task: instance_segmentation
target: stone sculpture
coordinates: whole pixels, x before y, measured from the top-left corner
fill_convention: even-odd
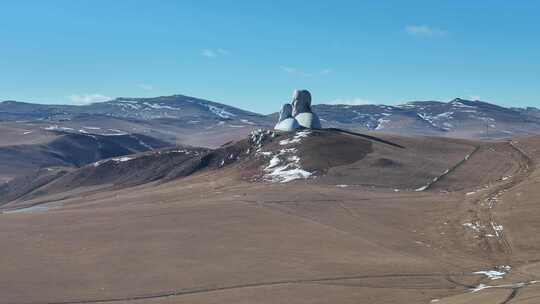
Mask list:
[[[274,129],[279,131],[288,132],[293,131],[299,128],[300,126],[297,121],[297,120],[293,118],[292,114],[293,108],[290,104],[284,104],[280,113],[280,115],[279,120]]]
[[[287,132],[293,131],[300,128],[317,129],[321,128],[320,120],[316,114],[312,112],[311,105],[311,95],[309,91],[305,90],[295,90],[293,94],[293,99],[292,104],[285,104],[282,108],[279,120],[275,127],[275,130]]]

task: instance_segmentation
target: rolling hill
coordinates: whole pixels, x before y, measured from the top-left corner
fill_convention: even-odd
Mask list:
[[[288,134],[275,134],[270,131],[255,131],[248,138],[213,149],[187,147],[167,148],[105,159],[65,171],[44,172],[32,179],[14,180],[0,190],[4,202],[0,209],[0,242],[4,244],[0,266],[1,303],[124,303],[128,304],[195,303],[377,303],[534,303],[540,294],[539,267],[537,184],[539,180],[540,136],[509,140],[485,141],[432,137],[408,137],[375,133],[357,133],[336,129],[304,130]]]
[[[29,131],[25,129],[10,128],[5,130],[0,141],[0,183],[5,182],[17,177],[32,175],[41,170],[52,171],[59,169],[77,168],[106,158],[115,157],[166,147],[170,144],[154,138],[139,134],[124,134],[108,136],[104,135],[64,131],[58,128],[46,130],[39,129],[34,131]]]

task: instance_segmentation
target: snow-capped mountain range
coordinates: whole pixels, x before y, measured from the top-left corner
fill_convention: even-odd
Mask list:
[[[338,127],[346,127],[358,130],[366,130],[383,131],[391,133],[423,135],[434,135],[464,137],[509,137],[515,135],[523,135],[540,132],[540,119],[539,110],[535,108],[507,108],[481,101],[474,101],[457,98],[449,102],[431,101],[415,101],[396,106],[378,105],[315,105],[314,109],[321,117],[326,125]]]
[[[277,118],[277,114],[262,115],[223,104],[183,95],[174,95],[151,98],[118,98],[110,101],[81,106],[65,105],[47,105],[9,101],[0,102],[0,122],[38,122],[44,125],[51,124],[60,128],[65,127],[78,130],[82,128],[86,132],[96,132],[103,125],[108,125],[108,130],[115,129],[129,133],[134,131],[148,133],[167,140],[166,136],[178,138],[178,133],[209,134],[219,138],[220,134],[227,134],[230,138],[232,133],[243,135],[256,128],[271,128]],[[377,131],[409,135],[428,135],[470,138],[501,138],[540,133],[540,111],[536,108],[508,108],[481,101],[474,101],[457,98],[448,102],[434,101],[414,101],[395,106],[385,105],[340,105],[318,104],[313,106],[314,111],[320,116],[324,127],[336,127],[362,131]],[[93,123],[94,127],[86,127]]]
[[[70,119],[75,116],[84,114],[91,115],[102,115],[114,117],[147,120],[166,118],[194,118],[228,120],[238,120],[259,119],[265,116],[222,104],[202,99],[179,95],[150,98],[118,98],[110,101],[79,106],[67,105],[47,105],[17,102],[18,101],[5,101],[0,104],[0,119],[9,117],[13,117],[48,120],[53,120]]]

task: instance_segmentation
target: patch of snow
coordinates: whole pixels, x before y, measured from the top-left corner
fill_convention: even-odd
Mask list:
[[[73,128],[65,127],[61,127],[57,125],[53,125],[49,126],[43,129],[48,130],[52,130],[69,131],[74,131],[74,129]]]
[[[471,229],[477,232],[480,232],[480,230],[486,227],[482,225],[477,222],[473,223],[466,223],[462,224],[463,226]]]
[[[206,107],[214,114],[222,118],[226,119],[234,117],[236,115],[225,110],[209,104],[203,103],[198,103],[202,106]]]
[[[346,188],[350,185],[342,184],[338,184],[340,185],[336,185],[336,187],[341,188]]]
[[[414,190],[417,192],[425,191],[429,186],[430,185],[427,185],[420,187]]]
[[[166,105],[157,104],[153,103],[144,102],[142,103],[148,107],[155,109],[161,109],[176,110],[180,110],[180,108],[177,108]]]
[[[286,166],[281,166],[266,174],[266,176],[271,178],[271,180],[275,182],[277,181],[282,183],[286,183],[298,179],[306,179],[312,176],[312,173],[299,168],[290,167],[289,165],[284,165]]]
[[[490,288],[494,288],[492,286],[488,286],[488,285],[482,283],[480,284],[476,287],[470,290],[473,293],[475,293],[482,290]]]
[[[240,121],[246,124],[254,125],[256,124],[246,119],[241,119]]]
[[[530,281],[528,282],[521,282],[512,284],[496,285],[491,286],[489,285],[484,284],[480,284],[476,287],[469,290],[473,293],[486,289],[496,288],[511,289],[521,288],[525,286],[535,284],[539,282],[537,281]]]
[[[307,138],[311,133],[311,131],[298,131],[292,139],[289,139],[281,140],[279,144],[282,145],[288,145],[298,143],[304,138]]]
[[[32,133],[32,131],[26,131],[22,134],[25,135]]]
[[[268,170],[273,168],[280,164],[281,162],[281,160],[278,155],[274,155],[270,161],[269,164],[264,170]]]
[[[429,123],[430,125],[435,126],[433,121],[433,117],[425,113],[417,113],[418,118],[419,117],[423,120]]]
[[[447,119],[451,119],[453,114],[455,113],[451,111],[452,112],[446,112],[438,114],[434,117],[437,119],[441,119],[443,118]]]
[[[499,225],[493,222],[490,223],[492,228],[495,233],[496,237],[499,238],[500,236],[500,234],[504,229],[503,225]]]
[[[101,160],[96,162],[92,164],[95,167],[97,167],[105,163],[109,162],[113,162],[117,163],[131,161],[129,160],[135,159],[134,157],[122,156],[123,157],[119,157],[105,160]]]
[[[473,274],[478,274],[483,275],[490,279],[491,280],[495,280],[504,278],[505,275],[511,270],[511,266],[505,265],[501,266],[498,266],[493,269],[484,270],[473,272]]]
[[[395,106],[398,108],[414,108],[417,106],[414,104],[410,103],[407,103],[399,105]]]
[[[475,108],[477,107],[473,106],[466,105],[458,101],[452,101],[451,103],[453,107],[462,108],[468,108],[477,109]]]
[[[197,151],[192,151],[183,149],[180,149],[176,150],[172,150],[163,152],[166,153],[179,153],[189,155],[194,154],[192,155],[198,156],[199,154],[199,152]],[[158,151],[158,153],[162,153],[160,152]]]
[[[294,155],[287,158],[287,160],[291,162],[299,162],[300,160],[300,158],[298,156]]]
[[[391,121],[388,119],[379,118],[377,121],[377,128],[376,126],[375,130],[380,130],[384,128],[385,124],[389,123]]]
[[[300,163],[301,161],[300,157],[296,155],[297,149],[291,148],[283,149],[277,154],[272,156],[267,166],[262,170],[265,172],[264,179],[274,182],[286,183],[298,179],[306,179],[311,177],[314,173],[306,171],[302,168]]]
[[[100,135],[107,136],[122,136],[130,134],[128,133],[115,133],[113,134],[102,134]]]
[[[127,100],[123,101],[116,101],[114,104],[122,107],[122,110],[126,111],[126,108],[136,110],[140,110],[140,107],[137,101]]]
[[[119,162],[124,162],[134,159],[133,157],[129,157],[125,156],[123,157],[115,158],[111,159],[112,161]]]
[[[427,190],[431,185],[435,183],[442,177],[449,173],[450,171],[451,170],[447,169],[439,176],[434,177],[429,183],[423,186],[416,189],[414,190],[417,192],[419,192]]]
[[[280,153],[296,153],[297,151],[297,149],[295,148],[288,148],[284,149],[282,149],[281,148]]]

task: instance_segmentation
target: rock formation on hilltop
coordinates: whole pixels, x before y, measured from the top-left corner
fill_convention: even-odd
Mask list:
[[[283,105],[278,122],[275,127],[275,130],[287,132],[293,131],[299,128],[320,129],[321,125],[319,118],[311,109],[311,93],[307,90],[295,90],[293,94],[293,99],[292,104],[287,104]]]

